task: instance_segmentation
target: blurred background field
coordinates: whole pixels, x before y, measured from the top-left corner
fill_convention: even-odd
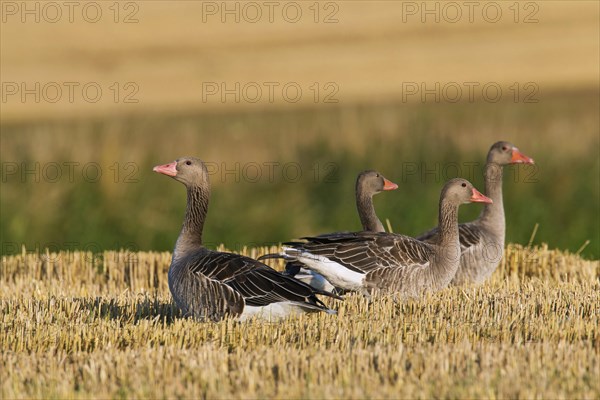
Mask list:
[[[527,245],[536,224],[540,225],[534,240],[596,259],[600,256],[599,6],[597,2],[517,2],[518,17],[508,2],[500,2],[503,18],[492,24],[476,12],[472,23],[464,19],[452,24],[444,13],[440,22],[407,13],[406,2],[318,2],[319,15],[315,24],[312,3],[300,3],[304,17],[294,24],[275,14],[273,23],[263,20],[256,23],[206,13],[206,2],[151,2],[121,3],[117,24],[109,5],[102,3],[103,18],[97,23],[88,23],[76,14],[73,24],[63,17],[58,23],[36,22],[5,13],[2,25],[0,67],[3,85],[0,124],[2,254],[20,253],[21,248],[81,249],[94,251],[123,248],[160,251],[172,249],[186,205],[183,186],[151,171],[152,166],[187,154],[211,162],[213,191],[205,237],[212,247],[222,243],[234,249],[253,244],[276,243],[304,235],[359,228],[354,205],[354,180],[360,169],[376,169],[400,186],[397,191],[376,196],[379,217],[388,218],[395,231],[415,235],[435,225],[439,190],[445,180],[460,174],[482,188],[481,167],[490,144],[497,140],[509,140],[536,160],[536,168],[520,166],[506,168],[504,189],[508,241]],[[204,85],[214,83],[236,84],[275,82],[280,86],[292,82],[304,90],[299,102],[287,102],[279,93],[271,103],[264,95],[257,103],[244,98],[205,96]],[[458,102],[406,94],[407,83],[434,87],[436,83],[495,83],[504,90],[497,103],[478,95],[472,102],[464,94]],[[35,87],[36,82],[95,83],[104,90],[99,102],[86,101],[78,90],[72,103],[64,95],[56,102],[47,101],[48,93],[37,103],[34,95],[8,94],[9,82]],[[475,218],[481,207],[475,205],[462,207],[461,220]],[[134,84],[137,103],[125,103],[127,82]],[[333,104],[325,101],[332,88],[336,89]],[[120,90],[116,100],[111,87],[116,81]],[[123,23],[128,14],[138,22]],[[313,83],[320,89],[315,102]],[[518,100],[511,88],[517,82]],[[328,15],[338,22],[324,23]]]
[[[559,97],[522,112],[514,104],[468,105],[445,107],[424,105],[367,107],[363,106],[296,112],[256,112],[209,116],[154,117],[48,125],[41,128],[12,127],[4,130],[3,162],[18,162],[18,172],[8,176],[2,191],[2,239],[25,244],[27,248],[54,246],[62,248],[87,246],[89,250],[117,248],[171,250],[180,227],[185,206],[185,188],[180,184],[150,171],[153,165],[169,162],[181,155],[195,155],[211,163],[213,192],[204,240],[215,245],[222,242],[231,247],[284,241],[298,236],[338,230],[360,230],[354,203],[354,180],[359,170],[374,167],[400,186],[397,191],[378,195],[375,202],[380,217],[389,219],[395,231],[415,235],[435,224],[440,187],[446,179],[461,174],[482,188],[481,167],[490,143],[500,137],[515,141],[522,151],[536,159],[536,168],[518,166],[506,168],[504,186],[508,241],[527,244],[536,223],[541,224],[534,240],[576,252],[587,240],[592,241],[582,254],[598,258],[598,141],[594,116],[599,106],[593,93]],[[49,163],[59,162],[64,174],[58,183],[35,182],[33,173],[21,180],[22,162],[31,170],[40,162],[39,176],[55,174]],[[461,219],[475,218],[481,208],[477,205],[462,206]],[[69,182],[65,161],[81,163],[73,168],[73,183]],[[96,170],[90,162],[100,165],[103,174],[95,184]],[[20,251],[20,245],[6,250]]]

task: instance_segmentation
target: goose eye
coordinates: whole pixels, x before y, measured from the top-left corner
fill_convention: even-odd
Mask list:
[[[467,186],[466,183],[463,182],[461,185],[462,187],[466,187]]]
[[[188,162],[187,160],[185,164],[189,166],[190,164],[191,166],[192,162],[188,160]]]
[[[376,174],[376,177],[380,177],[380,174]]]
[[[504,151],[508,150],[507,149],[507,146],[503,146],[502,149]]]

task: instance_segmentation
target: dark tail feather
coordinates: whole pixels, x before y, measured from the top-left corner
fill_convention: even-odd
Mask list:
[[[304,265],[302,263],[294,261],[290,261],[288,262],[287,262],[284,270],[282,273],[285,275],[294,277],[299,273],[301,269]]]
[[[301,263],[294,263],[295,259],[294,257],[279,253],[271,253],[260,256],[256,259],[260,261],[268,259],[282,259],[290,261],[286,266],[286,270],[282,274],[290,277],[294,277],[294,275],[298,273]],[[329,297],[339,300],[344,300],[344,298],[338,295],[331,292],[318,289],[311,286],[300,281],[297,281],[308,287],[312,290],[314,294],[318,294]],[[315,298],[322,306],[326,307],[324,303],[322,303],[315,295]],[[288,266],[290,267],[288,270]]]
[[[344,301],[345,300],[344,298],[334,294],[330,292],[326,292],[324,293],[319,293],[322,295],[330,297],[335,299],[338,300]],[[314,296],[315,301],[316,299],[316,304],[328,308],[324,302],[320,299],[318,297]]]
[[[333,298],[339,300],[345,300],[343,297],[331,292],[318,289],[311,287],[313,291],[317,294]],[[324,305],[321,301],[317,298],[318,302]]]
[[[337,311],[330,308],[326,306],[326,305],[319,301],[317,302],[312,301],[308,302],[296,302],[297,306],[298,305],[307,311],[312,312],[317,312],[322,311],[328,314],[337,314]]]

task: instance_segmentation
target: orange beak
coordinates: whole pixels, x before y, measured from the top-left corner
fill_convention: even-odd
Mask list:
[[[471,202],[479,202],[486,203],[490,204],[493,203],[492,199],[484,195],[478,191],[474,188],[472,190],[472,196],[470,199]]]
[[[534,160],[520,152],[515,146],[512,151],[512,157],[511,162],[514,163],[534,164]]]
[[[153,169],[154,172],[156,172],[169,176],[173,177],[177,175],[177,168],[176,170],[177,163],[175,160],[174,162],[167,164],[155,166]]]
[[[398,185],[384,178],[384,185],[383,190],[386,191],[390,190],[394,190],[398,188]]]

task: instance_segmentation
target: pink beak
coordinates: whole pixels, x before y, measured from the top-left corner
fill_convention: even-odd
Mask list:
[[[386,191],[390,190],[394,190],[398,188],[398,185],[384,178],[384,185],[383,190]]]
[[[511,162],[514,163],[534,164],[534,160],[520,152],[515,146],[512,151],[512,157]]]
[[[470,199],[471,202],[479,202],[486,203],[490,204],[493,203],[492,199],[484,195],[478,191],[474,188],[472,190],[472,196]]]
[[[173,177],[177,175],[177,168],[176,170],[177,163],[175,160],[174,162],[167,164],[155,166],[153,169],[154,172],[156,172],[169,176]]]

